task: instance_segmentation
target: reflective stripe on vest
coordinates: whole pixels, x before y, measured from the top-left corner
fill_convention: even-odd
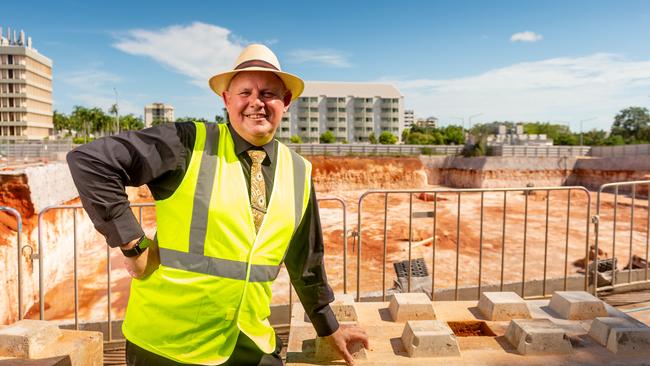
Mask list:
[[[217,164],[217,157],[219,134],[219,128],[206,128],[206,136],[198,179],[195,192],[190,233],[190,240],[189,253],[160,248],[160,256],[161,264],[174,268],[204,274],[236,279],[245,280],[246,276],[247,263],[204,256],[205,237],[207,228],[209,206],[204,203],[209,202],[213,189],[214,177]],[[281,266],[260,265],[252,264],[249,282],[261,282],[272,281],[277,277]],[[294,174],[294,187],[299,187],[303,185],[305,180],[305,164],[301,157],[292,151],[292,163]],[[299,225],[303,210],[304,192],[301,188],[295,191],[294,209],[295,215],[294,233]]]
[[[234,151],[234,143],[226,125],[196,123],[196,139],[191,158],[181,183],[170,197],[156,202],[157,237],[161,264],[148,278],[132,280],[129,301],[122,329],[126,338],[141,348],[181,363],[212,365],[224,363],[233,352],[239,332],[244,332],[264,353],[271,353],[275,347],[275,334],[269,322],[272,280],[276,278],[292,237],[303,218],[311,189],[311,164],[282,144],[277,143],[277,155],[274,182],[265,218],[258,232],[255,231],[245,177],[240,163]]]

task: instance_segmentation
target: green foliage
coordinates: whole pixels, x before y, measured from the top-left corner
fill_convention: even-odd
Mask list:
[[[377,144],[377,139],[374,133],[375,132],[371,133],[370,133],[368,137],[368,141],[372,144]]]
[[[575,134],[562,132],[563,133],[558,133],[553,140],[553,144],[556,145],[561,145],[574,146],[579,144],[579,136]]]
[[[301,144],[302,142],[300,136],[296,135],[292,135],[290,139],[290,142],[296,144]]]
[[[226,123],[226,119],[222,116],[218,114],[216,115],[215,116],[215,122],[221,124]]]
[[[335,136],[330,130],[326,131],[322,134],[320,136],[320,142],[326,144],[333,143],[336,141],[336,137]]]
[[[54,128],[57,132],[58,131],[68,130],[69,135],[71,132],[72,127],[70,118],[66,115],[55,110],[53,113],[53,122]]]
[[[487,143],[485,138],[479,138],[477,142],[472,144],[472,143],[465,144],[462,151],[461,150],[461,155],[465,157],[474,157],[485,156],[487,152]]]
[[[380,134],[379,139],[379,143],[384,145],[391,144],[396,144],[397,140],[397,137],[391,133],[387,131],[385,131]]]
[[[120,123],[120,127],[122,131],[127,130],[140,130],[144,128],[144,123],[141,118],[137,117],[136,118],[133,114],[130,114],[120,117],[119,121]]]
[[[556,140],[560,140],[566,142],[570,142],[571,138],[567,135],[571,135],[571,132],[568,126],[560,124],[554,124],[547,122],[529,122],[524,124],[524,134],[545,134],[549,138],[554,140],[554,144],[559,145],[577,145],[577,140],[575,144],[565,143],[557,143]]]
[[[465,143],[464,129],[460,126],[449,125],[442,129],[442,133],[444,137],[444,143],[450,145],[460,145]]]
[[[185,117],[181,117],[177,118],[175,122],[198,122],[209,123],[209,121],[207,119],[203,118],[198,118],[186,116]]]
[[[593,130],[588,131],[583,134],[583,144],[587,146],[601,146],[606,144],[607,138],[607,131],[602,130],[591,129]]]
[[[605,145],[611,146],[618,145],[624,145],[625,143],[625,141],[623,137],[619,135],[610,135],[605,142]]]
[[[611,135],[618,135],[622,137],[626,143],[631,143],[650,142],[650,130],[650,114],[647,108],[637,107],[629,107],[620,111],[615,117],[611,129]]]

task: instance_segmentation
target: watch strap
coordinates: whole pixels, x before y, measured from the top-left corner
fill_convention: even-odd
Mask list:
[[[126,249],[120,248],[124,256],[129,257],[134,257],[139,255],[145,251],[149,245],[149,241],[147,240],[146,235],[143,235],[136,243],[132,248],[128,249]]]

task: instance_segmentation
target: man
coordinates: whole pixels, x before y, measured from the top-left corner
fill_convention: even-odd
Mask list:
[[[279,353],[282,345],[269,324],[271,285],[284,261],[301,301],[319,336],[326,337],[350,365],[354,362],[346,346],[359,340],[367,347],[367,335],[359,327],[340,328],[328,304],[334,299],[323,268],[323,244],[317,205],[311,178],[311,164],[273,138],[283,114],[305,86],[300,78],[282,71],[275,55],[264,45],[251,45],[241,53],[232,70],[210,78],[210,87],[222,97],[230,119],[230,124],[175,123],[101,139],[73,150],[68,156],[68,162],[83,204],[98,231],[104,234],[110,247],[120,246],[126,258],[126,266],[133,279],[123,329],[127,342],[127,364],[132,365],[173,365],[190,364],[213,365],[282,365]],[[156,202],[157,231],[155,240],[146,237],[130,210],[124,187],[147,184]]]

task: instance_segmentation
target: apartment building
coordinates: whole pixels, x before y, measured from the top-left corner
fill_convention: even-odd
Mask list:
[[[8,29],[5,34],[0,26],[0,141],[33,140],[40,140],[52,134],[53,130],[52,93],[52,61],[39,53],[32,45],[31,37],[25,37],[25,33],[21,30],[18,36],[15,30]]]
[[[321,134],[330,131],[335,135],[337,142],[368,142],[369,135],[374,133],[377,138],[382,132],[387,131],[400,138],[404,125],[404,107],[403,97],[397,88],[390,84],[370,83],[336,82],[320,82],[306,81],[305,89],[301,97],[294,101],[283,117],[281,124],[275,137],[282,141],[289,141],[292,135],[298,135],[304,143],[317,143]]]
[[[405,110],[404,113],[404,127],[406,128],[410,128],[415,124],[416,120],[415,115],[413,110]]]
[[[168,122],[174,122],[174,107],[170,105],[158,102],[159,103],[153,103],[145,106],[144,115],[144,119],[145,127],[151,127],[154,123],[154,121],[163,123]]]

